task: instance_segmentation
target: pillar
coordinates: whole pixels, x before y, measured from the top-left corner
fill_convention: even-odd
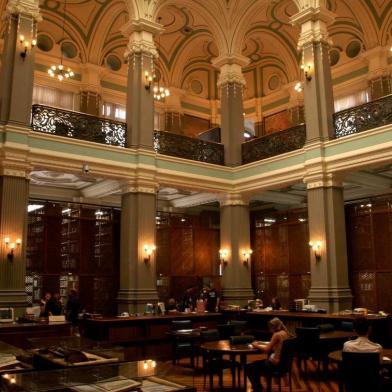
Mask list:
[[[82,71],[81,69],[82,76],[81,91],[79,95],[80,105],[80,111],[94,116],[101,116],[101,107],[102,103],[101,98],[101,85],[102,67],[98,66],[94,64],[87,63],[82,65]]]
[[[315,245],[319,240],[320,246],[316,251],[310,248],[311,256],[311,288],[309,294],[310,301],[318,307],[327,309],[330,313],[352,308],[352,297],[349,285],[346,238],[344,204],[342,182],[331,174],[305,180],[307,184],[308,208],[309,238]]]
[[[251,284],[251,258],[244,264],[242,252],[250,249],[250,230],[249,207],[247,203],[237,194],[233,195],[227,195],[220,201],[220,242],[221,250],[227,250],[228,254],[222,262],[223,269],[222,280],[222,296],[225,303],[243,305],[247,304],[247,299],[253,299],[254,295]]]
[[[249,59],[240,55],[227,55],[218,57],[214,60],[213,64],[220,69],[220,74],[218,82],[218,87],[220,87],[221,105],[221,141],[224,145],[225,151],[225,165],[230,166],[240,166],[242,161],[241,152],[241,145],[244,141],[244,131],[243,88],[245,81],[242,72],[242,67],[249,63]]]
[[[151,303],[156,304],[158,299],[156,283],[156,252],[152,251],[151,256],[144,250],[145,246],[152,247],[156,245],[156,227],[155,223],[156,209],[156,196],[157,186],[152,183],[136,183],[128,183],[123,189],[121,205],[120,262],[120,287],[117,300],[118,302],[118,311],[131,313],[144,311],[146,303]]]
[[[325,6],[320,6],[316,8],[310,7],[303,10],[291,18],[292,23],[301,26],[301,31],[298,46],[302,51],[302,61],[304,85],[304,96],[307,143],[323,140],[327,140],[334,137],[334,128],[333,119],[334,107],[331,71],[329,60],[329,50],[330,42],[327,31],[327,26],[333,22],[334,18],[334,14],[327,10]]]
[[[24,314],[27,303],[25,288],[26,262],[27,224],[27,210],[29,194],[29,182],[27,178],[28,172],[23,168],[12,166],[8,167],[2,166],[0,176],[0,307],[13,307],[16,316]],[[11,252],[10,248],[11,244],[15,244],[15,248],[13,251],[13,256],[8,256]],[[5,244],[5,238],[9,238],[9,244]],[[17,245],[18,239],[22,241]]]
[[[30,125],[34,71],[34,54],[35,50],[31,44],[36,37],[36,24],[40,19],[38,0],[9,0],[6,10],[5,20],[6,25],[4,29],[4,47],[2,56],[0,78],[0,121],[6,123],[13,123],[19,125],[26,126]],[[24,42],[19,42],[22,35],[24,38]],[[25,44],[27,50],[25,53]]]
[[[127,106],[127,143],[128,147],[133,147],[153,149],[154,114],[153,83],[149,83],[148,78],[154,76],[154,60],[158,55],[154,42],[154,34],[159,33],[162,29],[161,25],[144,19],[130,21],[123,29],[123,34],[129,37],[129,40],[125,56],[128,62]]]

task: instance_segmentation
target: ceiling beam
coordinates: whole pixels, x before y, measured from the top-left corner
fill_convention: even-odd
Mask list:
[[[298,195],[276,191],[267,191],[262,193],[252,196],[252,200],[256,200],[264,202],[270,202],[275,204],[294,205],[302,204],[306,201],[305,197]]]
[[[351,173],[345,178],[345,182],[353,183],[359,185],[369,188],[384,189],[390,189],[392,184],[392,180],[382,176],[365,172],[359,171],[360,172]]]

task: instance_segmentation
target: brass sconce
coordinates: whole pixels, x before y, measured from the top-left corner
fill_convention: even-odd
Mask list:
[[[25,39],[24,35],[20,35],[19,37],[19,41],[22,48],[20,55],[21,56],[24,61],[26,57],[30,46],[30,42]],[[31,42],[31,48],[33,48],[35,47],[37,43],[36,39],[32,39]]]
[[[146,255],[145,259],[144,257],[144,262],[146,263],[150,262],[152,254],[156,250],[156,246],[155,245],[151,245],[145,244],[143,248]]]
[[[20,246],[22,241],[21,240],[20,238],[16,239],[16,241],[15,242],[11,242],[9,237],[4,238],[4,240],[5,243],[7,248],[8,248],[7,259],[11,262],[13,261],[14,257],[14,250],[18,245],[18,247]]]
[[[250,249],[248,250],[244,250],[242,251],[243,261],[243,265],[248,266],[249,264],[250,258],[253,252],[254,251]]]
[[[302,64],[301,67],[302,71],[303,70],[305,78],[308,82],[312,80],[311,69],[312,69],[312,65],[313,64],[309,63],[306,65]]]
[[[227,256],[228,258],[228,250],[226,249],[221,249],[219,250],[220,262],[225,265],[228,263]]]
[[[321,246],[321,241],[318,241],[314,242],[310,241],[309,244],[310,248],[314,251],[314,255],[317,261],[320,261],[321,257],[321,252],[320,254]]]
[[[153,80],[153,76],[149,74],[148,70],[147,72],[146,70],[144,75],[145,77],[145,89],[148,91],[150,91]]]

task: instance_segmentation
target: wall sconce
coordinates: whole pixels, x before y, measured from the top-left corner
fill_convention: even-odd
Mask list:
[[[314,252],[315,257],[318,262],[321,258],[321,252],[320,254],[321,246],[321,241],[318,241],[314,242],[310,241],[309,244],[310,247]]]
[[[149,245],[145,244],[143,248],[144,252],[145,252],[146,256],[144,259],[144,260],[146,263],[150,261],[153,253],[156,249],[156,246],[154,245]]]
[[[308,82],[312,80],[311,69],[312,69],[312,65],[313,64],[309,63],[306,65],[302,64],[301,67],[302,71],[303,70],[305,78]]]
[[[25,39],[24,35],[20,35],[19,38],[20,44],[23,50],[20,52],[20,56],[21,56],[23,60],[25,60],[30,44],[30,42]],[[31,48],[33,48],[35,47],[37,43],[36,39],[32,39],[31,44]]]
[[[220,259],[221,263],[226,264],[228,263],[227,256],[228,258],[228,250],[226,249],[220,249],[219,252]]]
[[[253,252],[254,251],[250,249],[248,250],[243,250],[242,252],[243,260],[243,264],[246,266],[248,266],[251,255]]]
[[[150,91],[153,80],[153,76],[149,74],[148,70],[147,72],[146,70],[144,75],[145,77],[145,89],[149,91]]]
[[[11,242],[9,237],[6,237],[4,240],[5,244],[9,251],[7,255],[7,259],[11,262],[13,261],[14,257],[14,250],[18,245],[18,248],[21,244],[21,240],[19,237],[15,242]]]

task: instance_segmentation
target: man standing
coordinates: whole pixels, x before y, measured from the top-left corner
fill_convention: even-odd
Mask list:
[[[220,299],[218,293],[214,287],[213,282],[209,282],[209,289],[207,293],[206,306],[206,310],[209,312],[218,312],[219,310]]]

